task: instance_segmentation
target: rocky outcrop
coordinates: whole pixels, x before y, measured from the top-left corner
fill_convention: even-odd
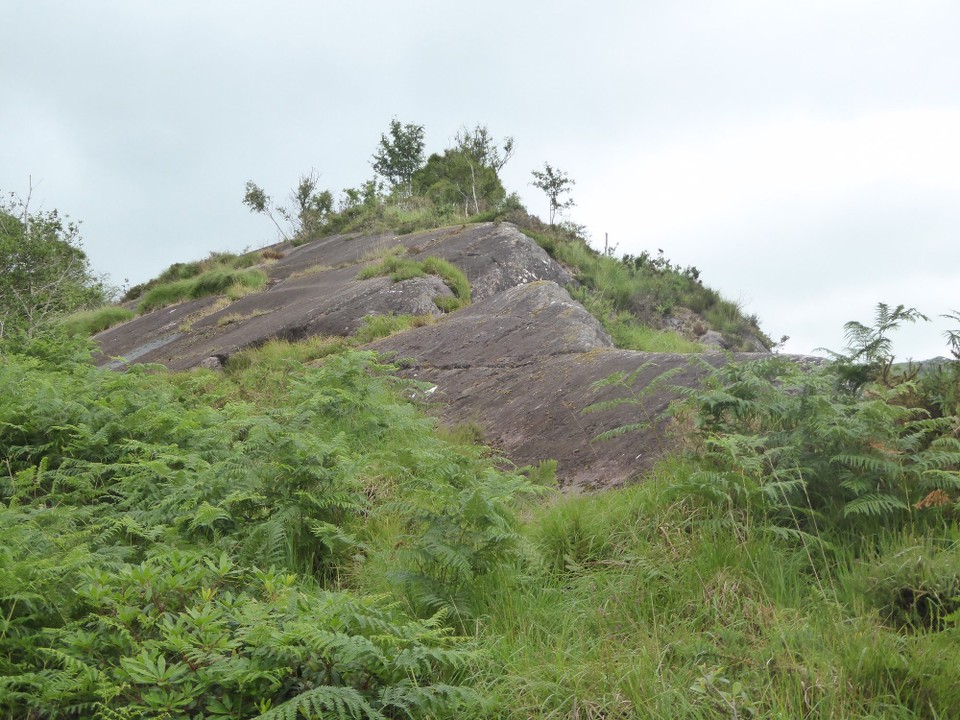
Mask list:
[[[565,485],[590,488],[617,486],[648,467],[671,445],[664,435],[666,408],[677,395],[666,386],[646,393],[641,402],[585,414],[587,406],[624,395],[627,388],[595,385],[615,373],[641,372],[634,389],[637,393],[662,373],[672,370],[671,384],[690,385],[703,376],[703,363],[691,361],[691,356],[616,350],[598,322],[554,282],[538,282],[517,287],[478,303],[433,325],[417,328],[374,343],[372,347],[399,362],[404,375],[430,384],[429,398],[445,421],[455,424],[469,422],[481,426],[488,441],[518,465],[533,464],[547,458],[558,460],[558,476]],[[651,421],[647,428],[605,441],[595,439],[604,431],[638,421],[638,417]],[[724,360],[720,354],[706,357],[715,364]]]
[[[296,248],[282,247],[283,257],[265,268],[270,278],[268,289],[224,305],[210,298],[161,309],[98,335],[104,363],[122,364],[122,360],[161,363],[173,369],[189,369],[212,357],[225,358],[243,348],[259,345],[272,338],[296,339],[321,334],[350,335],[368,315],[388,314],[441,315],[433,298],[453,294],[439,278],[431,276],[394,283],[387,277],[356,281],[359,269],[398,249],[416,261],[432,255],[450,261],[464,271],[471,283],[473,299],[485,299],[512,287],[537,280],[549,280],[564,285],[573,282],[568,272],[511,224],[486,224],[461,226],[408,235],[332,236]]]
[[[617,351],[601,325],[563,288],[574,282],[567,271],[512,225],[486,223],[407,235],[335,236],[295,248],[280,248],[284,257],[265,268],[270,277],[268,288],[230,303],[208,297],[150,313],[98,335],[103,364],[119,367],[126,362],[155,362],[176,369],[221,367],[231,354],[274,338],[298,339],[314,335],[350,335],[369,314],[438,315],[438,321],[380,341],[369,346],[394,360],[404,375],[430,384],[429,401],[445,422],[479,424],[491,444],[520,466],[555,458],[562,483],[583,487],[616,486],[650,465],[668,445],[661,415],[675,395],[664,387],[645,393],[639,405],[623,405],[587,415],[584,408],[629,391],[595,384],[615,373],[641,373],[635,389],[643,388],[662,372],[673,370],[672,383],[693,384],[704,374],[703,362],[691,363],[690,356]],[[443,317],[434,299],[452,293],[440,278],[430,276],[395,282],[386,277],[357,280],[359,269],[397,249],[415,260],[437,255],[463,269],[471,283],[474,303]],[[651,421],[645,429],[604,442],[594,439],[603,431],[640,419]],[[703,356],[718,364],[724,356]]]

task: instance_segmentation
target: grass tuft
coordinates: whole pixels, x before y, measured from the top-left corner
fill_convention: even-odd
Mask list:
[[[135,313],[129,309],[118,306],[107,306],[101,308],[74,313],[63,318],[61,324],[67,333],[72,336],[91,336],[135,317]]]
[[[243,270],[216,269],[188,279],[177,280],[154,286],[142,298],[137,308],[139,313],[144,313],[179,302],[214,295],[226,295],[233,300],[263,287],[267,281],[267,275],[261,270],[252,268]]]
[[[430,255],[421,262],[391,254],[386,256],[380,262],[364,267],[355,279],[363,280],[381,276],[390,276],[393,281],[397,282],[427,275],[434,275],[442,279],[453,294],[453,298],[441,296],[434,299],[439,309],[447,313],[468,305],[471,300],[471,290],[469,281],[464,273],[450,262]]]

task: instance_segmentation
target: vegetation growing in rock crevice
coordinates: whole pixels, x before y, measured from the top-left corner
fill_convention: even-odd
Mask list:
[[[389,275],[394,282],[399,282],[417,277],[423,277],[427,275],[434,275],[442,279],[453,294],[452,298],[441,296],[434,299],[439,308],[445,312],[451,312],[469,304],[471,300],[471,289],[469,281],[463,272],[453,264],[440,258],[430,256],[421,261],[417,261],[395,255],[389,255],[381,261],[366,267],[356,276],[358,280]]]

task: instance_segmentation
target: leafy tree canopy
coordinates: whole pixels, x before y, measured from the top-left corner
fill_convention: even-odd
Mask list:
[[[109,298],[103,280],[94,275],[82,246],[79,224],[56,211],[31,211],[29,195],[25,200],[12,193],[0,200],[0,338],[18,331],[31,336],[44,324],[57,317],[77,310],[101,305]]]
[[[288,205],[284,206],[277,205],[271,196],[251,180],[246,183],[243,202],[252,212],[265,215],[273,222],[282,238],[298,244],[309,240],[322,230],[323,225],[333,211],[334,201],[333,194],[328,190],[319,190],[319,174],[314,169],[310,172],[301,176],[297,186],[291,191]],[[285,221],[286,227],[279,221]]]
[[[447,148],[444,153],[431,155],[425,166],[416,171],[412,178],[413,193],[429,197],[435,204],[462,207],[464,215],[477,214],[498,206],[507,195],[498,173],[513,154],[514,141],[510,136],[504,139],[502,148],[498,146],[485,126],[478,125],[472,130],[464,128],[456,134],[453,147]]]
[[[455,138],[455,149],[466,154],[481,166],[489,168],[498,176],[500,171],[511,158],[514,152],[514,139],[510,136],[504,137],[502,147],[498,147],[487,127],[483,125],[478,125],[472,130],[464,127],[457,134]]]
[[[411,177],[423,165],[424,159],[425,133],[424,126],[410,123],[402,124],[397,118],[391,120],[388,134],[382,135],[377,149],[373,156],[372,165],[375,172],[387,180],[394,189],[401,189],[409,193]]]
[[[449,148],[442,154],[432,154],[425,166],[416,172],[411,180],[415,194],[427,196],[437,205],[451,205],[462,207],[465,216],[479,213],[496,206],[505,198],[506,192],[493,167],[479,163],[469,152],[456,148]]]

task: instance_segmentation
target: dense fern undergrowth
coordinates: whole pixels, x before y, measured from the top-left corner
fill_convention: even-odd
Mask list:
[[[397,379],[377,357],[336,340],[270,344],[235,356],[223,372],[170,373],[159,367],[131,367],[121,374],[95,369],[86,342],[52,333],[5,344],[0,357],[0,715],[16,718],[952,718],[960,702],[955,670],[960,660],[960,544],[956,510],[960,487],[956,361],[923,373],[893,371],[882,321],[830,364],[804,368],[778,357],[724,366],[673,411],[679,450],[636,486],[592,495],[565,495],[551,490],[551,466],[505,471],[504,462],[475,444],[472,429],[441,431],[414,407],[422,386]],[[646,391],[622,376],[609,379],[633,403]]]
[[[461,636],[474,583],[516,556],[518,536],[510,505],[533,489],[524,475],[496,470],[476,449],[445,442],[403,396],[417,387],[398,384],[369,353],[345,352],[329,356],[321,367],[308,368],[284,352],[221,375],[203,372],[175,376],[155,367],[134,367],[121,374],[94,369],[84,343],[45,337],[4,355],[0,371],[0,444],[3,462],[0,561],[0,714],[6,717],[451,717],[479,706],[479,695],[464,679],[476,648]]]

